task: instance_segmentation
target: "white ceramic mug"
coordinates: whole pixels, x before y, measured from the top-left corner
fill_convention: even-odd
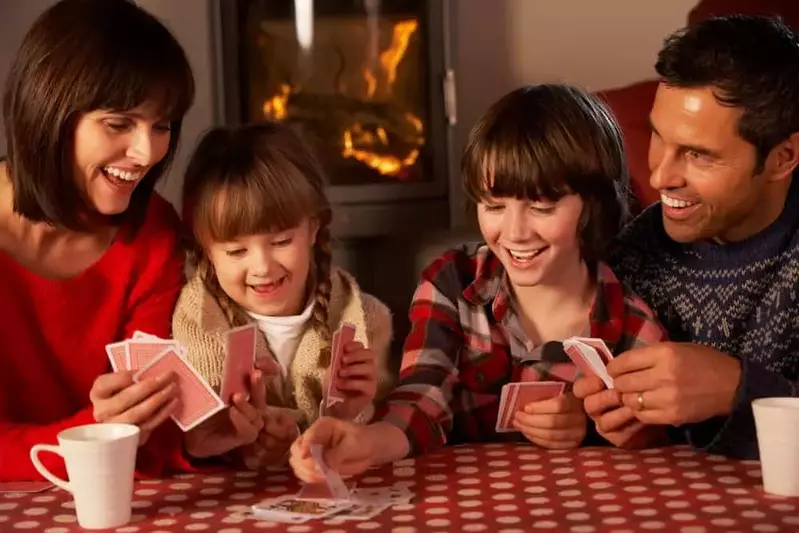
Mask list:
[[[36,469],[46,478],[57,486],[73,494],[79,526],[86,529],[99,529],[119,527],[130,522],[135,465],[140,429],[132,424],[93,424],[75,427],[60,432],[57,437],[59,445],[36,444],[31,448],[30,457]],[[63,480],[53,474],[43,465],[38,456],[43,450],[63,456],[69,481]]]
[[[756,427],[764,490],[771,494],[782,496],[799,496],[799,398],[781,397],[755,399],[752,404]]]

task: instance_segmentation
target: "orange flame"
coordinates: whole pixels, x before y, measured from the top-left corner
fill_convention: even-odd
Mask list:
[[[403,159],[390,155],[381,155],[365,150],[353,149],[352,133],[348,128],[344,133],[343,137],[344,141],[344,148],[342,154],[345,158],[352,157],[374,169],[384,175],[397,175],[404,167],[411,166],[416,162],[420,153],[418,149],[414,149]]]
[[[382,155],[366,149],[356,149],[354,145],[363,146],[373,146],[379,143],[384,146],[389,146],[390,142],[387,132],[383,127],[379,126],[372,132],[365,130],[360,123],[356,123],[350,128],[346,128],[343,133],[343,145],[342,156],[346,158],[353,158],[363,163],[384,175],[398,175],[404,167],[413,166],[416,162],[420,153],[419,149],[413,147],[404,158],[392,155]],[[407,51],[411,37],[418,28],[418,22],[414,20],[400,21],[393,27],[392,36],[392,42],[389,48],[380,55],[380,63],[386,77],[386,87],[389,94],[396,79],[398,67]],[[376,93],[377,85],[377,77],[369,68],[365,68],[362,73],[367,85],[366,99],[372,99]],[[404,117],[413,127],[419,135],[417,141],[419,146],[424,144],[422,120],[410,113],[406,113]]]
[[[368,68],[364,68],[363,73],[364,79],[367,85],[366,96],[367,99],[371,99],[374,95],[376,91],[377,85],[377,80],[373,73]]]
[[[266,118],[271,118],[278,121],[284,119],[287,114],[287,105],[288,98],[292,91],[290,85],[286,84],[281,84],[281,92],[265,102],[263,106],[263,113]]]
[[[394,26],[393,31],[392,44],[387,50],[380,55],[380,61],[382,66],[386,72],[388,84],[390,87],[396,79],[396,71],[398,66],[405,54],[411,37],[418,27],[418,22],[414,19],[400,22]]]
[[[379,154],[367,149],[376,146],[391,147],[391,141],[385,128],[381,126],[366,129],[357,121],[350,128],[344,128],[342,142],[342,156],[346,158],[354,158],[384,175],[391,176],[399,175],[403,168],[413,166],[417,161],[421,151],[417,148],[411,148],[405,157],[387,154]],[[414,20],[399,21],[393,28],[391,45],[379,57],[380,65],[386,80],[385,87],[389,96],[397,77],[397,70],[407,51],[411,38],[418,28],[418,21]],[[263,105],[263,113],[266,118],[281,120],[286,118],[288,100],[293,91],[289,84],[281,84],[279,93],[266,100]],[[424,146],[424,127],[422,119],[407,111],[403,117],[416,133],[410,142],[419,146]],[[378,74],[367,66],[361,71],[366,85],[365,100],[373,99],[378,89]],[[407,147],[407,138],[404,142]]]

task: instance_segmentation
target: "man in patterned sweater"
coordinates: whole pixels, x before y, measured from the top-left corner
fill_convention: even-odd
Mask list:
[[[674,342],[658,344],[624,353],[609,365],[617,390],[606,390],[598,379],[584,379],[575,386],[575,394],[585,398],[585,407],[601,434],[617,445],[634,446],[637,432],[646,424],[675,425],[676,438],[704,450],[745,459],[759,456],[750,401],[759,397],[799,396],[799,262],[799,185],[794,177],[799,159],[799,38],[776,19],[738,16],[710,19],[668,37],[655,65],[661,80],[650,116],[652,133],[649,157],[652,186],[661,192],[661,201],[641,214],[620,236],[620,246],[611,262],[615,272],[652,307]]]

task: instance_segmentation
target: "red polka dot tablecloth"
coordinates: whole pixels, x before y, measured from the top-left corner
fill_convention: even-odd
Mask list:
[[[185,531],[204,531],[216,533],[243,533],[252,531],[327,532],[373,531],[398,533],[421,532],[554,532],[589,533],[655,531],[689,533],[718,532],[799,532],[799,500],[769,496],[762,492],[759,462],[733,461],[679,447],[629,452],[611,448],[589,448],[567,451],[549,451],[522,444],[487,444],[447,448],[435,453],[369,471],[358,479],[359,486],[407,485],[416,495],[411,504],[397,506],[368,521],[319,520],[299,525],[278,524],[247,519],[243,514],[251,504],[267,498],[296,492],[299,487],[291,472],[232,472],[221,475],[181,475],[171,479],[142,481],[136,484],[131,524],[115,530],[120,533],[155,533]],[[79,531],[70,495],[58,489],[36,494],[0,494],[0,532],[33,531],[60,533]]]

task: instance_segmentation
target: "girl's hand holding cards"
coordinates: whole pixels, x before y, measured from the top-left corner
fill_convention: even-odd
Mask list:
[[[587,417],[582,404],[570,391],[550,399],[528,403],[524,408],[524,412],[517,412],[513,422],[514,426],[521,431],[528,440],[540,446],[553,449],[576,448],[581,444],[586,435],[587,429]]]
[[[364,347],[362,343],[355,341],[351,341],[341,346],[340,363],[337,367],[337,380],[336,387],[342,394],[344,398],[343,402],[330,406],[329,412],[339,418],[350,420],[354,419],[373,402],[377,392],[378,372],[374,351]],[[327,377],[332,380],[332,375]],[[336,368],[334,364],[330,368]]]
[[[139,446],[145,444],[153,430],[169,418],[178,406],[178,389],[170,373],[134,383],[132,371],[121,371],[101,375],[95,381],[90,392],[90,400],[93,404],[95,421],[102,423],[126,423],[136,425],[140,428]]]
[[[326,480],[311,452],[311,445],[320,445],[323,450],[323,458],[327,466],[343,476],[356,475],[366,471],[372,464],[373,454],[370,439],[365,437],[365,427],[351,422],[329,417],[322,417],[312,424],[291,446],[290,464],[296,476],[302,481],[308,483],[319,483]]]
[[[279,465],[285,461],[291,445],[300,433],[299,428],[293,416],[281,408],[268,408],[262,413],[263,427],[253,443],[240,449],[240,456],[248,469],[255,470],[265,467]]]
[[[264,426],[262,412],[266,409],[265,398],[265,388],[263,384],[263,376],[260,371],[256,370],[250,374],[250,388],[251,394],[249,399],[240,393],[233,394],[232,405],[216,414],[190,431],[186,435],[186,450],[189,455],[199,458],[220,455],[254,442],[258,437]]]

